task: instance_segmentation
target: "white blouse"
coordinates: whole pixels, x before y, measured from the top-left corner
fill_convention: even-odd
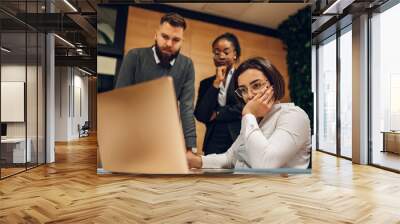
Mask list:
[[[225,86],[223,82],[221,82],[219,87],[218,102],[220,106],[225,106],[226,104],[227,99],[227,94],[229,86],[232,76],[234,72],[234,68],[232,66],[232,68],[228,73],[226,79]]]
[[[247,114],[242,117],[242,124],[240,134],[228,151],[222,154],[210,154],[206,156],[202,156],[202,168],[262,168],[266,169],[271,168],[307,168],[310,162],[311,144],[311,138],[310,121],[307,114],[301,108],[296,106],[292,103],[280,103],[274,105],[269,113],[258,123],[255,116],[251,114]]]

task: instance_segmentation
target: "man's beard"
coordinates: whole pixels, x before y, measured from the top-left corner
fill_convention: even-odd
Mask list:
[[[180,53],[180,49],[175,53],[170,55],[163,53],[160,48],[156,41],[155,44],[155,50],[157,55],[160,60],[160,64],[164,67],[170,68],[169,67],[171,66],[170,62],[176,58],[179,54]]]

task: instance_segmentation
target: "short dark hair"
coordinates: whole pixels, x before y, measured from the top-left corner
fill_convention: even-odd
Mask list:
[[[161,25],[166,22],[175,27],[182,27],[184,31],[186,28],[186,23],[183,17],[180,15],[176,13],[168,13],[161,17],[160,24]]]
[[[235,70],[234,75],[234,81],[235,89],[239,88],[238,87],[238,77],[247,70],[250,69],[256,69],[262,72],[266,77],[270,83],[273,87],[275,100],[279,100],[283,98],[285,94],[285,83],[283,77],[273,64],[270,63],[270,61],[262,57],[255,57],[248,59],[239,65],[239,67]]]
[[[240,58],[241,54],[241,49],[238,38],[234,34],[227,32],[217,37],[212,43],[212,47],[219,41],[223,39],[225,39],[232,43],[233,47],[234,46],[236,53],[237,61]]]

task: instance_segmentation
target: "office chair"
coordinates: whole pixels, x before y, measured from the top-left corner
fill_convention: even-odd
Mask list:
[[[78,125],[79,138],[82,137],[86,137],[90,134],[88,132],[90,128],[89,121],[85,121],[84,125],[81,128],[79,124]]]

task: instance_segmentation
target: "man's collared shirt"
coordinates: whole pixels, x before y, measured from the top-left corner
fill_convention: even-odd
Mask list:
[[[159,64],[161,62],[156,52],[155,47],[154,45],[152,48],[152,49],[154,57],[156,64]],[[170,60],[170,65],[173,66],[175,62],[176,58],[174,58],[171,62]]]

